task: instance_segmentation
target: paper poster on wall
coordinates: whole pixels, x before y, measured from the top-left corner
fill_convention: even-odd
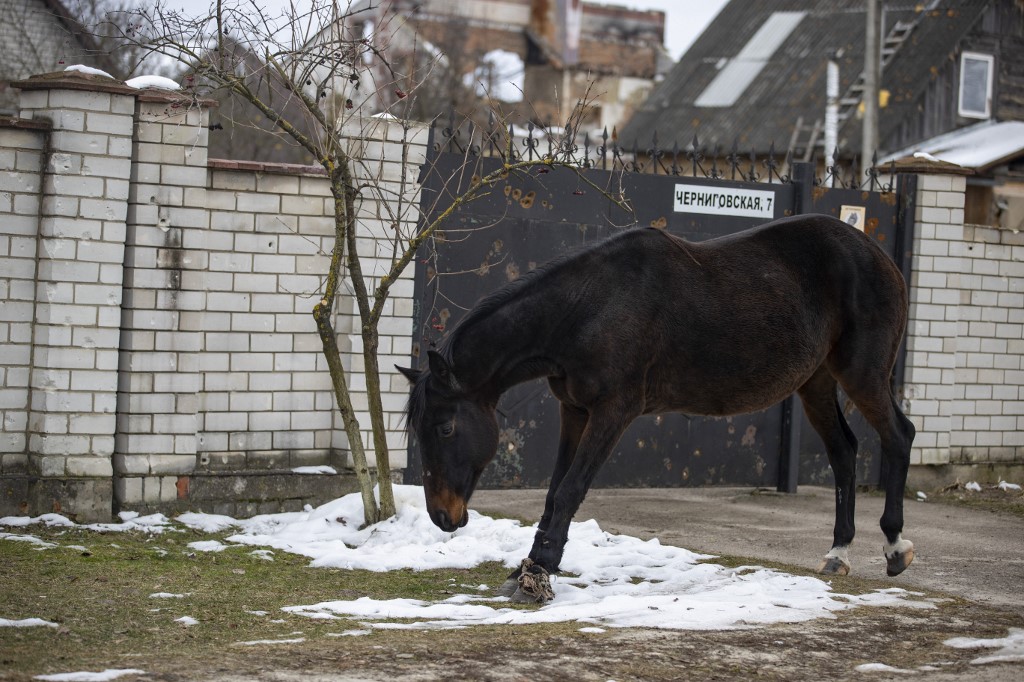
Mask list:
[[[840,219],[844,222],[853,226],[864,232],[865,227],[866,211],[865,207],[861,206],[842,205],[840,212]]]

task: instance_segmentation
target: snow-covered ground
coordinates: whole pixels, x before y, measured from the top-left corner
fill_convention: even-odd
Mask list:
[[[835,612],[858,607],[932,609],[935,603],[919,594],[896,588],[855,595],[834,593],[827,581],[815,577],[797,576],[756,566],[730,568],[714,563],[711,557],[649,540],[603,532],[595,520],[572,523],[560,576],[553,577],[555,600],[534,609],[510,608],[506,599],[491,596],[496,586],[447,584],[448,598],[431,601],[398,598],[382,600],[363,598],[286,606],[283,612],[313,619],[344,619],[359,622],[359,630],[347,630],[338,636],[363,636],[378,628],[453,629],[482,624],[510,624],[578,622],[583,632],[598,634],[608,628],[640,627],[683,630],[737,629],[834,617]],[[228,535],[225,539],[191,542],[185,552],[221,551],[242,546],[271,561],[275,551],[307,556],[313,566],[377,571],[466,568],[493,561],[515,568],[531,545],[535,529],[507,519],[493,519],[471,511],[468,526],[447,534],[430,523],[420,487],[396,486],[395,495],[399,511],[394,518],[361,530],[362,508],[359,494],[345,496],[314,509],[242,519],[213,514],[185,513],[172,520],[162,515],[121,514],[121,522],[79,526],[100,533],[132,530],[152,533],[179,532],[189,529]],[[996,640],[949,640],[950,647],[991,647],[999,650],[974,662],[1024,660],[1024,631],[1012,629],[1007,638]],[[73,528],[74,524],[63,516],[49,514],[38,517],[0,517],[0,525],[25,530],[36,524]],[[34,542],[38,551],[49,551],[58,546],[24,533],[0,533],[0,539]],[[23,620],[0,620],[0,626],[58,625],[24,615],[3,613],[0,605],[0,615]],[[202,612],[179,620],[184,627],[202,624]],[[151,599],[184,599],[184,594],[153,593]],[[865,664],[859,672],[882,672],[881,664]]]
[[[645,627],[668,629],[727,629],[832,617],[835,612],[859,606],[933,608],[933,604],[901,589],[885,589],[862,595],[836,594],[824,579],[792,575],[755,566],[730,568],[706,560],[712,558],[658,542],[603,532],[595,520],[572,523],[562,567],[564,575],[554,577],[555,600],[541,607],[527,610],[510,608],[505,599],[490,596],[496,586],[446,586],[454,595],[439,601],[364,598],[287,606],[285,612],[317,619],[356,619],[368,628],[459,628],[480,624],[516,624],[569,621],[608,628]],[[192,528],[207,532],[233,533],[223,541],[206,540],[189,543],[188,551],[220,551],[241,545],[308,556],[313,566],[377,571],[467,568],[486,562],[500,562],[511,569],[519,563],[532,543],[535,529],[507,519],[497,520],[472,512],[469,525],[453,533],[445,533],[432,524],[426,512],[421,487],[399,486],[394,489],[399,512],[392,519],[361,530],[362,509],[359,495],[353,494],[301,512],[264,515],[242,520],[214,514],[184,513],[173,521],[161,515],[122,514],[122,523],[92,524],[84,527],[99,532],[134,530],[157,533]],[[0,519],[0,525],[23,527],[38,523],[60,526],[74,525],[63,516],[49,514],[34,518],[20,517]],[[153,598],[175,598],[161,593]],[[201,623],[202,613],[192,616]]]

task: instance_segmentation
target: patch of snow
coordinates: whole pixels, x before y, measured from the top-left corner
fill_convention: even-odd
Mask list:
[[[456,629],[484,623],[505,624],[576,621],[583,627],[649,627],[671,629],[730,629],[834,617],[836,612],[862,606],[936,608],[899,587],[855,596],[834,593],[828,583],[814,577],[795,576],[755,566],[731,568],[707,562],[712,557],[648,540],[606,533],[592,520],[572,523],[562,567],[565,575],[553,576],[555,600],[535,610],[510,609],[507,598],[488,596],[485,586],[461,586],[453,579],[448,587],[466,591],[441,601],[356,599],[285,607],[284,612],[320,619],[357,618],[362,629]],[[352,494],[304,511],[264,515],[242,520],[203,514],[183,514],[174,523],[159,515],[135,518],[120,524],[93,524],[93,530],[126,529],[236,528],[236,532],[223,542],[253,547],[255,551],[279,550],[308,557],[312,566],[383,571],[407,569],[470,568],[485,562],[498,562],[511,569],[517,566],[533,542],[536,529],[508,519],[491,519],[471,510],[469,525],[451,534],[439,530],[427,515],[422,487],[394,486],[397,515],[362,530],[363,514],[360,494]],[[224,546],[219,540],[189,545],[193,548]],[[191,626],[198,622],[187,615],[176,621]],[[412,622],[389,622],[405,618]]]
[[[596,627],[584,627],[579,629],[579,632],[585,633],[589,633],[598,634],[606,632],[606,630],[602,628]]]
[[[56,544],[48,542],[34,536],[30,535],[7,533],[0,532],[0,539],[10,540],[18,542],[26,542],[35,545],[40,549],[45,549],[58,546]]]
[[[101,672],[76,672],[42,675],[37,675],[32,679],[43,680],[49,682],[105,682],[119,678],[127,675],[143,675],[147,672],[137,669],[108,669]]]
[[[196,551],[205,552],[221,552],[230,547],[216,540],[209,540],[207,541],[199,541],[188,543],[187,547]]]
[[[137,511],[122,511],[118,513],[118,515],[122,522],[132,521],[140,516],[140,513]]]
[[[919,501],[923,501],[927,500],[927,495],[925,492],[921,491],[917,491],[916,496]]]
[[[974,492],[981,492],[982,488],[977,482],[971,481],[966,484],[965,487],[966,490]]]
[[[115,532],[140,531],[151,533],[161,533],[170,528],[171,520],[162,514],[156,513],[144,516],[137,516],[125,520],[121,523],[95,523],[82,526],[84,528],[100,532]]]
[[[324,465],[318,466],[302,466],[291,469],[292,473],[313,475],[316,474],[328,474],[333,475],[337,474],[336,469],[330,466]]]
[[[998,486],[1001,490],[1008,491],[1018,491],[1022,489],[1020,485],[1012,483],[1007,482],[1004,480],[1000,480]]]
[[[939,161],[941,160],[932,155],[928,153],[924,152],[915,152],[913,156],[916,158],[922,159],[930,161]]]
[[[154,599],[180,599],[185,598],[192,593],[183,593],[185,594],[162,592],[149,594],[149,598]]]
[[[194,529],[209,533],[214,533],[222,531],[234,526],[238,525],[238,521],[231,517],[217,514],[206,514],[190,512],[186,512],[176,517],[176,521]]]
[[[971,664],[977,665],[1000,662],[1024,662],[1024,628],[1009,628],[1007,637],[1002,638],[984,639],[961,637],[946,640],[943,644],[955,648],[994,648],[999,650],[993,653],[972,660]]]
[[[307,638],[301,637],[300,638],[269,640],[255,640],[239,642],[234,643],[233,646],[253,646],[279,644],[292,644],[305,642]]]
[[[253,615],[260,616],[264,616],[268,615],[269,612],[260,610],[246,610],[245,612],[250,614]]]
[[[146,75],[127,80],[125,83],[130,87],[138,89],[153,88],[169,90],[179,90],[181,86],[173,80],[165,77],[153,75]]]
[[[248,554],[251,555],[262,560],[270,561],[274,561],[273,554],[272,550],[254,550]]]
[[[198,620],[190,616],[183,616],[174,620],[179,623],[186,627],[190,627],[199,624]]]
[[[881,672],[895,674],[917,674],[918,671],[898,668],[881,663],[868,663],[856,666],[854,671],[861,672]]]
[[[41,523],[49,527],[57,526],[64,527],[72,527],[76,525],[73,521],[59,514],[50,513],[35,517],[4,517],[0,518],[0,525],[4,525],[14,527],[21,527]]]
[[[345,637],[366,636],[372,634],[372,630],[366,629],[356,629],[354,630],[347,630],[340,633],[328,633],[327,632],[328,636],[337,637]]]
[[[25,627],[38,627],[42,626],[56,628],[60,626],[56,623],[55,623],[38,618],[29,618],[17,620],[13,620],[4,618],[0,618],[0,627],[16,627],[20,628]]]
[[[86,74],[103,76],[114,79],[110,74],[97,68],[87,66],[79,64],[67,66],[64,70],[64,72],[78,72]]]

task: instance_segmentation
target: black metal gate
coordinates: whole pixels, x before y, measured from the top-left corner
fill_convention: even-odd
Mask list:
[[[741,161],[735,152],[724,159],[724,172],[716,158],[707,163],[694,141],[690,152],[649,150],[644,165],[615,146],[571,150],[584,171],[540,165],[506,175],[476,200],[455,210],[418,256],[415,278],[413,364],[446,334],[480,298],[553,257],[637,226],[655,226],[694,242],[729,234],[784,216],[810,212],[857,216],[868,221],[865,229],[899,261],[907,255],[904,244],[908,212],[899,197],[914,195],[890,184],[876,192],[877,179],[872,175],[869,190],[842,188],[833,176],[826,184],[815,181],[812,164],[795,164],[792,177],[780,175],[774,158],[760,163]],[[748,485],[794,490],[797,483],[829,483],[832,477],[822,445],[792,400],[760,412],[719,419],[670,414],[640,418],[626,431],[594,483],[604,487]],[[559,429],[558,403],[542,380],[513,387],[498,404],[500,439],[498,453],[481,480],[481,487],[544,487],[549,480]],[[441,142],[433,143],[421,177],[423,221],[441,214],[477,178],[501,167],[513,144],[502,149],[486,137],[474,147],[472,137],[463,141],[449,128]],[[855,415],[849,420],[861,443],[857,477],[861,483],[877,483],[879,467],[877,436]],[[421,469],[415,441],[411,439],[406,482],[419,483]],[[528,159],[539,151],[532,133],[521,144]],[[609,197],[623,197],[633,209],[627,211]]]

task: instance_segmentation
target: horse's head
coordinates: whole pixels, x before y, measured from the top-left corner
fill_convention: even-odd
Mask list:
[[[431,520],[444,531],[451,532],[468,523],[468,503],[483,470],[495,455],[498,443],[498,429],[493,402],[470,394],[460,385],[447,361],[435,351],[429,351],[429,367],[426,371],[398,368],[413,384],[407,409],[408,426],[419,442],[427,507]]]

